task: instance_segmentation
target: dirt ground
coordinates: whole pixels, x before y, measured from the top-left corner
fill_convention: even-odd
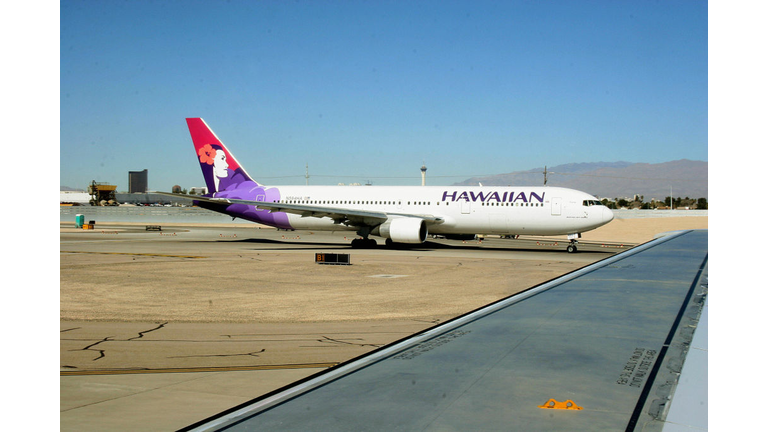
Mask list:
[[[315,322],[396,319],[439,319],[465,312],[582,266],[580,261],[512,260],[399,256],[375,256],[356,254],[352,266],[320,266],[308,260],[299,260],[295,255],[278,253],[250,256],[242,254],[199,260],[149,257],[115,259],[97,255],[64,254],[61,258],[61,320],[223,322]]]

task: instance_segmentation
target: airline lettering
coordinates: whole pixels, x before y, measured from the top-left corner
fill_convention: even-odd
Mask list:
[[[513,192],[504,192],[501,194],[495,191],[489,193],[469,191],[453,191],[449,193],[449,191],[444,191],[442,197],[442,201],[451,201],[453,202],[462,200],[476,202],[488,202],[492,201],[501,202],[520,202],[527,203],[537,201],[544,204],[545,191],[540,195],[535,192],[520,192],[516,194]]]

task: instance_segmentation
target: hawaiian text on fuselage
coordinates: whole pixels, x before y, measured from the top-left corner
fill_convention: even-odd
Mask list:
[[[540,195],[535,192],[519,192],[517,193],[508,191],[502,192],[494,191],[490,192],[460,191],[444,191],[442,195],[442,201],[458,201],[462,200],[475,202],[479,201],[484,202],[494,201],[499,202],[522,202],[527,203],[536,201],[540,203],[544,203],[545,191]]]

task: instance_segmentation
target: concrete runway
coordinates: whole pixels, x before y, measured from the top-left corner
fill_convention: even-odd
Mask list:
[[[435,240],[407,250],[351,250],[351,233],[288,232],[248,225],[204,226],[164,226],[162,232],[145,232],[143,224],[108,224],[87,232],[60,224],[60,430],[174,430],[339,363],[486,304],[604,258],[629,246],[620,238],[595,231],[584,237],[578,254],[565,254],[565,239],[491,239],[470,242]],[[707,218],[676,218],[671,229],[643,222],[644,235],[630,230],[631,221],[624,221],[624,232],[635,241],[672,229],[706,228]],[[352,266],[325,266],[314,263],[315,252],[350,253]]]

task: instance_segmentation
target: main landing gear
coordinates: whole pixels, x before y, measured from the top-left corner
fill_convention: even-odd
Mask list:
[[[351,244],[352,248],[369,249],[377,247],[377,243],[376,240],[369,238],[370,233],[371,231],[370,227],[361,227],[356,233],[364,238],[357,238],[352,240]]]
[[[377,247],[377,243],[376,240],[369,238],[357,238],[352,240],[351,244],[352,248],[361,249],[369,249]]]

